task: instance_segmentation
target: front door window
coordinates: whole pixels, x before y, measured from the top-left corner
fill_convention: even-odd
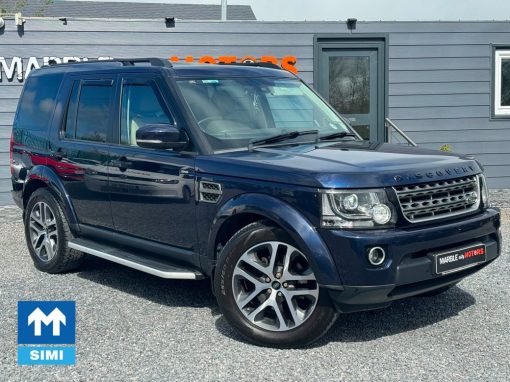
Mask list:
[[[170,118],[165,111],[161,100],[160,100],[154,84],[150,83],[126,83],[123,87],[121,107],[121,144],[136,146],[136,132],[139,128],[149,124],[171,124]]]

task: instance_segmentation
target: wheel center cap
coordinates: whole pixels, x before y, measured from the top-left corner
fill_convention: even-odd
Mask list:
[[[275,280],[272,284],[272,288],[276,290],[280,289],[281,285],[280,282],[276,281]]]

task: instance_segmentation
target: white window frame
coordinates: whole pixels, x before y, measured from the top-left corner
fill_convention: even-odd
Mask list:
[[[510,50],[506,49],[495,49],[495,63],[494,68],[495,72],[494,83],[494,116],[510,116],[510,106],[502,106],[501,103],[502,67],[502,59],[510,59]]]

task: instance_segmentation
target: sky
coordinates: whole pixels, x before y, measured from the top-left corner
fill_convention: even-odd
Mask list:
[[[372,21],[382,20],[386,21],[399,20],[423,20],[427,21],[434,20],[510,20],[510,0],[504,0],[355,0],[229,0],[228,4],[246,4],[251,5],[258,20],[293,20],[345,20],[349,18]],[[222,0],[180,0],[176,1],[168,0],[97,0],[101,1],[129,1],[153,3],[195,3],[220,4]]]

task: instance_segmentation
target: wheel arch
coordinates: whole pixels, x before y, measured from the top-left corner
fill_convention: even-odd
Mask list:
[[[285,202],[272,196],[263,194],[244,194],[226,202],[219,210],[214,220],[209,235],[207,253],[212,263],[216,260],[218,244],[225,243],[237,231],[247,225],[260,220],[268,220],[273,224],[283,229],[291,237],[301,250],[308,254],[318,282],[323,285],[343,285],[333,259],[326,245],[315,228],[301,213]]]
[[[45,166],[38,165],[33,167],[28,175],[23,188],[22,199],[23,197],[23,208],[25,209],[29,200],[31,195],[38,189],[44,187],[51,191],[61,205],[66,215],[70,228],[74,231],[78,230],[78,221],[70,198],[64,187],[63,183],[57,174],[51,169]]]

